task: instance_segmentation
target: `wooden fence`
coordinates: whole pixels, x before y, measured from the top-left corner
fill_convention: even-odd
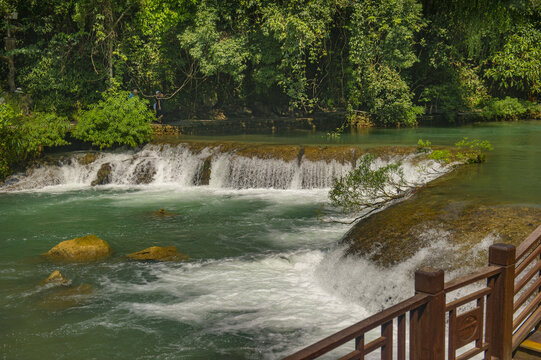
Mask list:
[[[444,271],[432,268],[423,268],[415,272],[415,292],[414,296],[332,335],[289,356],[284,360],[315,359],[350,341],[355,341],[354,350],[339,359],[364,359],[366,355],[378,351],[382,360],[400,359],[444,360],[446,356],[450,360],[466,360],[483,353],[485,359],[511,360],[513,352],[528,335],[541,322],[541,225],[517,247],[505,244],[494,244],[489,249],[489,265],[475,272],[444,283]],[[380,333],[375,336],[369,331],[380,328]]]

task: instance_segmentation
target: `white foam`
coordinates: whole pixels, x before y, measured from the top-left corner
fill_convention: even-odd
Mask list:
[[[303,157],[299,160],[285,161],[281,159],[268,159],[244,157],[231,152],[221,152],[215,148],[206,148],[196,153],[184,144],[174,145],[147,145],[139,151],[107,152],[98,153],[96,160],[88,164],[84,164],[82,153],[71,153],[67,158],[54,164],[44,165],[30,170],[25,174],[18,174],[10,178],[0,191],[69,191],[90,187],[103,164],[109,164],[111,169],[110,184],[99,188],[130,187],[141,188],[171,186],[182,188],[192,187],[200,184],[203,169],[206,159],[211,158],[209,187],[215,189],[327,189],[332,187],[334,180],[345,175],[354,168],[351,163],[334,161],[310,161]],[[379,159],[375,163],[375,167],[384,166],[390,162],[403,161],[402,169],[408,182],[417,183],[426,183],[449,170],[434,162],[425,160],[417,164],[415,157],[410,155]],[[433,172],[425,171],[427,168],[439,170]]]

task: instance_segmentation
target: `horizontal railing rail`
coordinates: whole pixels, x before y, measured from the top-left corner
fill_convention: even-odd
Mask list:
[[[515,351],[522,342],[541,321],[541,235],[541,226],[538,226],[517,248],[517,264],[515,272],[514,297],[513,311],[514,313],[513,326],[512,347]]]
[[[541,225],[516,248],[512,245],[496,244],[489,247],[489,266],[444,283],[444,271],[431,268],[420,269],[415,274],[415,295],[385,310],[361,321],[289,356],[285,360],[315,359],[355,339],[355,348],[339,359],[365,359],[365,356],[378,350],[382,360],[399,359],[445,359],[445,349],[449,360],[467,360],[483,352],[486,359],[497,358],[501,360],[510,360],[512,352],[541,320]],[[368,333],[380,327],[380,336],[374,338],[373,333],[369,341]],[[456,291],[465,289],[467,294],[456,297]]]
[[[300,351],[292,355],[284,358],[288,360],[307,359],[313,359],[338,347],[351,340],[356,340],[356,350],[342,358],[346,359],[358,357],[362,354],[366,355],[375,350],[387,346],[389,341],[392,341],[392,323],[394,319],[398,319],[398,343],[405,343],[405,323],[404,318],[407,313],[416,309],[426,304],[429,299],[429,295],[425,294],[418,294],[383,311],[367,318]],[[364,345],[364,334],[380,326],[382,327],[382,336]]]

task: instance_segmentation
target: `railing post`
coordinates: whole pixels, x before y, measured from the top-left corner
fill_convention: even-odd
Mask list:
[[[410,319],[410,358],[413,360],[441,360],[445,359],[445,306],[444,279],[444,274],[443,270],[426,267],[415,271],[415,294],[422,293],[430,295],[428,303],[422,307],[411,312]]]
[[[486,332],[489,349],[487,352],[487,359],[512,360],[512,342],[513,322],[514,282],[515,266],[516,260],[515,255],[516,251],[514,245],[504,244],[495,244],[489,247],[489,265],[501,266],[502,270],[498,275],[488,279],[488,286],[492,289],[492,293],[488,296],[487,303]]]

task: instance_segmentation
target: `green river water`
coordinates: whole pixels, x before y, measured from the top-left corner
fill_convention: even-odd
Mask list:
[[[93,188],[83,183],[64,183],[23,191],[0,191],[0,359],[242,359],[279,358],[411,295],[411,271],[424,263],[425,255],[419,254],[392,269],[382,269],[364,259],[342,259],[343,249],[335,245],[348,229],[347,225],[320,222],[316,215],[321,206],[327,206],[327,189],[238,189],[216,186],[191,186],[184,183],[161,182],[142,186],[118,185]],[[510,123],[487,123],[451,128],[377,129],[330,139],[319,133],[304,133],[276,136],[252,135],[217,137],[211,139],[263,143],[308,144],[415,145],[420,137],[438,145],[451,145],[466,136],[490,141],[495,149],[482,166],[473,166],[449,186],[438,190],[443,197],[471,199],[483,203],[502,203],[541,207],[541,121],[522,121]],[[51,264],[38,256],[58,243],[85,234],[95,234],[108,241],[115,253],[111,259],[91,264]],[[89,284],[93,290],[75,306],[67,307],[48,300],[57,291],[39,285],[56,268],[76,285]],[[192,259],[185,263],[139,263],[126,260],[123,255],[155,245],[174,245]],[[162,208],[179,215],[169,217],[156,216],[153,212]],[[193,140],[211,140],[202,136]]]

